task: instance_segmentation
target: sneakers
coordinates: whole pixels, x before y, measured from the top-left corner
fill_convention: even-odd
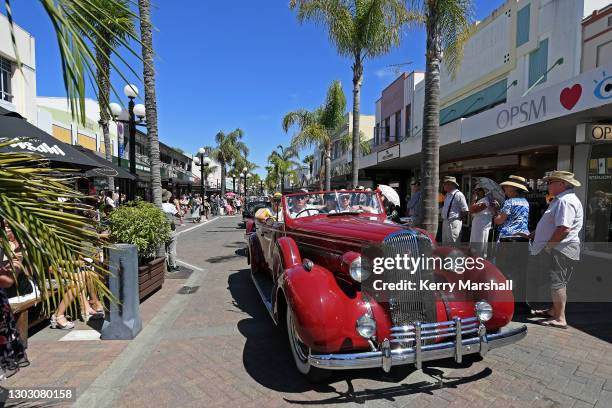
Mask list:
[[[168,267],[168,272],[176,272],[180,270],[181,268],[178,266],[173,266],[175,267],[169,266]]]

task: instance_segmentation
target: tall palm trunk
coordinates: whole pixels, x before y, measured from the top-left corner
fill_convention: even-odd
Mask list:
[[[145,103],[147,126],[147,135],[149,142],[150,167],[152,188],[153,201],[155,205],[161,208],[162,204],[161,189],[161,173],[160,154],[158,134],[156,96],[153,44],[150,11],[150,0],[138,0],[140,19],[141,38],[142,46],[143,72],[145,91]]]
[[[352,146],[352,182],[353,188],[357,187],[359,183],[358,177],[360,149],[360,131],[359,127],[360,121],[360,93],[363,80],[363,67],[360,53],[355,54],[355,61],[353,65],[353,123]]]
[[[331,190],[331,145],[326,145],[325,148],[324,152],[325,156],[325,190]]]
[[[105,42],[99,40],[96,45],[96,59],[99,64],[97,71],[97,76],[96,80],[98,85],[98,103],[100,111],[100,115],[99,124],[102,130],[105,153],[105,159],[112,162],[112,151],[109,130],[109,123],[110,117],[109,113],[110,87],[110,65],[109,61],[111,54],[111,50]],[[114,176],[108,177],[108,189],[114,192]]]
[[[225,197],[226,189],[226,166],[225,161],[221,161],[220,163],[221,169],[221,186],[220,190],[222,198],[224,195]]]
[[[441,43],[441,36],[437,15],[429,15],[426,23],[427,39],[424,108],[424,117],[422,141],[422,158],[421,165],[423,220],[423,228],[436,235],[438,225],[438,204],[437,200],[439,181],[439,115]]]

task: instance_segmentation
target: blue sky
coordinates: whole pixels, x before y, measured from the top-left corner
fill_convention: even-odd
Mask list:
[[[279,144],[288,144],[291,137],[281,130],[281,118],[286,112],[300,108],[314,108],[323,102],[327,88],[333,79],[341,79],[347,98],[347,108],[352,109],[351,61],[337,55],[323,28],[309,23],[301,25],[297,23],[294,13],[288,10],[288,0],[238,1],[185,0],[179,1],[154,1],[153,22],[157,30],[154,34],[154,47],[158,55],[156,62],[159,134],[161,141],[189,152],[196,152],[199,147],[214,144],[214,136],[219,130],[230,131],[238,127],[245,131],[245,141],[250,149],[249,159],[260,165],[259,173],[264,173],[263,167],[269,152]],[[56,41],[50,24],[38,0],[12,1],[14,20],[36,38],[37,94],[41,96],[65,96]],[[366,62],[361,102],[362,113],[373,114],[375,101],[384,87],[394,79],[395,73],[388,65],[413,61],[407,70],[424,70],[425,37],[422,30],[412,29],[404,33],[401,47],[392,51],[389,55]],[[475,0],[476,18],[482,19],[502,4],[503,0]],[[113,85],[122,93],[124,81],[114,73]],[[137,72],[141,71],[139,60],[127,57]],[[139,79],[128,76],[141,89]]]

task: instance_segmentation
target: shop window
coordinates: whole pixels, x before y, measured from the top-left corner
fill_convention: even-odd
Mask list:
[[[384,142],[388,142],[390,139],[390,118],[387,118],[385,121],[385,128],[384,132],[385,132]]]
[[[541,41],[538,49],[532,52],[529,57],[529,66],[528,87],[533,86],[538,80],[540,84],[544,83],[547,79],[546,75],[548,68],[547,64],[548,62],[548,39],[544,39],[546,40]]]
[[[528,42],[529,41],[530,21],[530,3],[528,5],[519,10],[517,14],[517,21],[516,42],[516,46],[518,47]]]
[[[404,132],[405,138],[406,138],[410,137],[411,115],[411,106],[410,104],[406,106],[405,111],[405,134]]]
[[[392,141],[396,141],[400,139],[401,131],[401,111],[397,111],[395,114],[395,133],[391,139]]]
[[[594,145],[593,147],[589,162],[588,177],[587,202],[585,206],[586,216],[586,240],[589,242],[612,242],[612,145]]]
[[[12,62],[4,58],[0,57],[0,99],[10,102],[12,101],[11,87],[12,67]]]

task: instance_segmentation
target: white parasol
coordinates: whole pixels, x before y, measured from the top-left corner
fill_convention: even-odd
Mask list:
[[[400,199],[398,194],[395,190],[395,189],[387,185],[378,185],[378,188],[383,196],[390,202],[397,206],[401,205],[400,204]]]
[[[494,181],[488,178],[484,177],[476,177],[477,183],[477,187],[482,187],[485,191],[486,195],[492,200],[498,201],[501,206],[505,200],[505,195],[501,186]]]

